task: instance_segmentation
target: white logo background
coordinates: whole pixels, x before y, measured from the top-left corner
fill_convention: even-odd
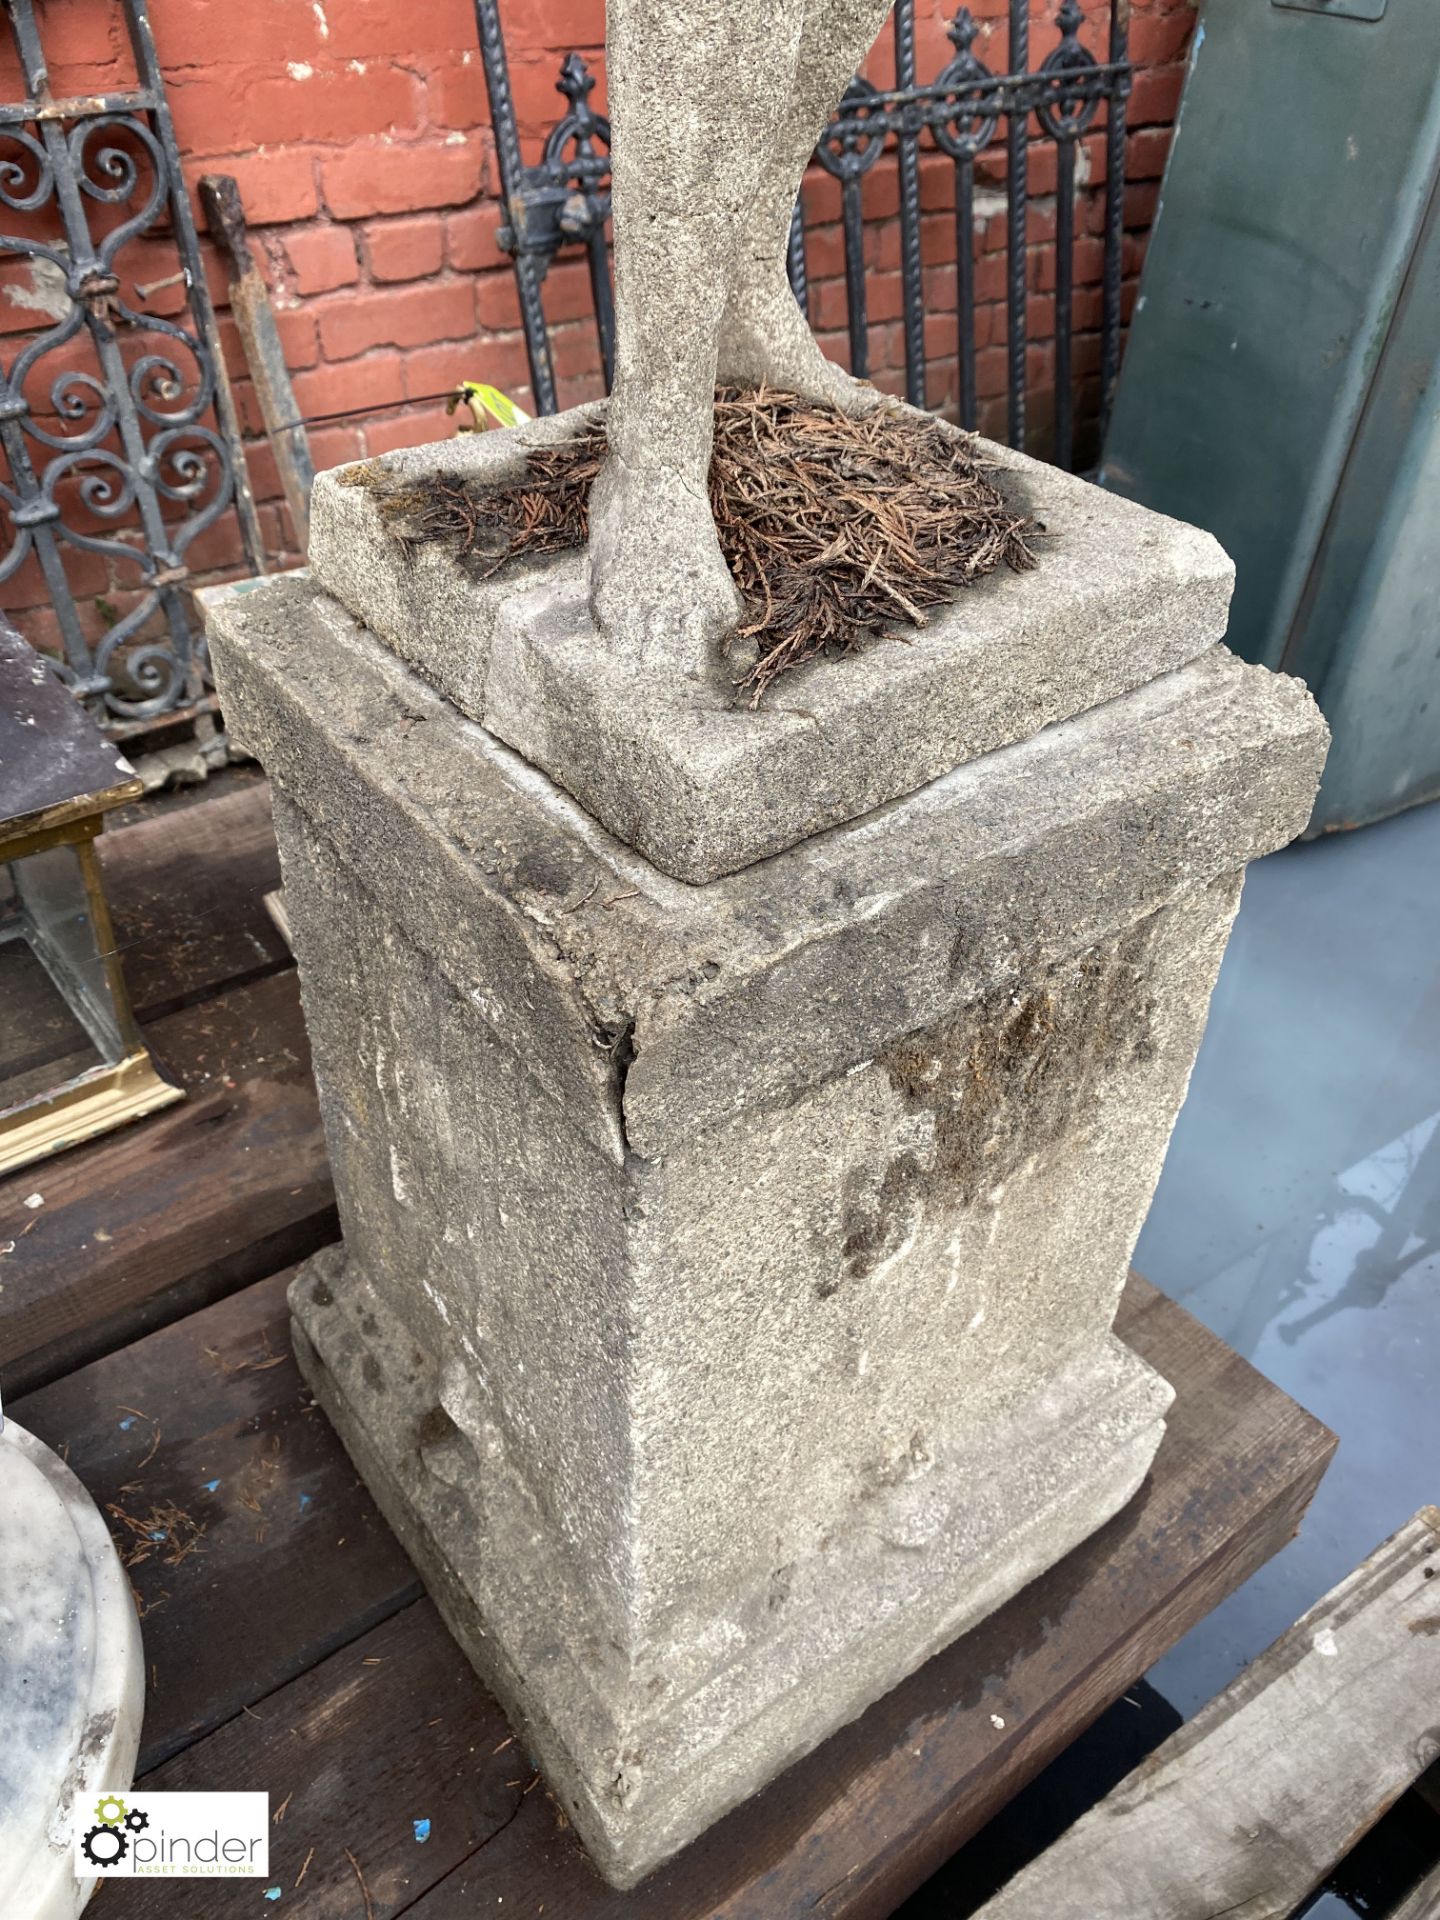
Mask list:
[[[74,1842],[75,1867],[78,1877],[264,1877],[269,1871],[269,1794],[264,1792],[152,1792],[135,1790],[88,1799],[77,1815]]]

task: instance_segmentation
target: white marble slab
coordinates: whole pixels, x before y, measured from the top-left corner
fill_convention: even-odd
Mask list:
[[[4,1920],[75,1920],[94,1888],[95,1878],[78,1879],[71,1864],[74,1815],[105,1792],[123,1792],[132,1782],[143,1708],[143,1654],[130,1586],[102,1517],[79,1480],[51,1450],[9,1419],[0,1433],[0,1862],[19,1873],[5,1897]]]

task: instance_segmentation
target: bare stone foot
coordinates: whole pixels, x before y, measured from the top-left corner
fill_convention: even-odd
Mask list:
[[[830,405],[856,418],[894,402],[867,381],[857,380],[824,355],[796,301],[782,268],[762,275],[757,273],[733,292],[725,312],[719,346],[718,383],[750,388],[766,385],[779,391],[796,393],[813,402]]]
[[[720,643],[738,622],[743,605],[720,548],[707,497],[671,469],[633,468],[612,454],[596,479],[591,494],[589,547],[591,608],[602,635],[616,653],[637,665],[700,679],[714,679],[720,670]]]

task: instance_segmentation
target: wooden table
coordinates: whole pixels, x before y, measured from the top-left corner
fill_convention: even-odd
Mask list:
[[[1118,1327],[1178,1389],[1166,1439],[1142,1494],[1100,1534],[631,1894],[614,1894],[595,1877],[554,1802],[448,1636],[296,1372],[287,1341],[283,1267],[335,1236],[334,1212],[291,965],[261,903],[277,879],[263,784],[252,781],[110,835],[106,874],[136,1001],[192,1095],[185,1105],[0,1186],[0,1333],[0,1374],[16,1417],[67,1455],[132,1549],[151,1678],[140,1770],[151,1788],[263,1788],[272,1796],[272,1905],[255,1881],[117,1881],[103,1891],[104,1920],[223,1920],[228,1914],[448,1920],[478,1916],[695,1916],[885,1915],[1173,1643],[1292,1535],[1335,1444],[1325,1429],[1160,1293],[1132,1279]]]

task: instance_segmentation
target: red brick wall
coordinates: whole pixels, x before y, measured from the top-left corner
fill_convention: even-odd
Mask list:
[[[259,260],[269,280],[299,409],[310,424],[317,468],[448,433],[443,396],[462,376],[485,379],[528,403],[528,378],[511,267],[496,245],[498,176],[470,0],[153,0],[149,8],[188,179],[216,170],[238,177]],[[1194,13],[1188,0],[1134,0],[1131,44],[1138,71],[1128,120],[1125,266],[1128,313],[1169,140]],[[560,53],[577,47],[601,74],[595,101],[603,107],[603,0],[501,0],[522,140],[531,159],[564,105],[554,86]],[[43,0],[41,18],[57,96],[112,90],[134,82],[118,9],[104,0]],[[1004,154],[992,150],[977,169],[978,378],[987,429],[1000,430],[1004,387]],[[931,405],[954,403],[954,229],[950,163],[931,153],[922,167]],[[903,364],[895,170],[892,164],[875,169],[866,184],[871,373],[882,385],[899,386]],[[1053,323],[1054,146],[1032,148],[1028,319],[1034,416],[1044,427]],[[1100,122],[1084,142],[1077,221],[1075,370],[1094,384],[1098,339],[1104,145]],[[562,405],[600,390],[585,266],[567,259],[552,269],[545,291]],[[278,559],[292,544],[279,487],[226,303],[225,278],[206,243],[207,271],[243,422],[268,551]],[[816,172],[806,186],[813,319],[831,353],[846,358],[838,186]],[[164,235],[132,242],[119,257],[125,299],[162,316],[182,308],[178,287],[140,298],[134,290],[175,270]],[[38,320],[29,272],[13,259],[0,266],[0,353],[6,362]],[[72,574],[96,634],[128,601],[126,586],[106,562],[89,555]],[[54,638],[34,562],[0,588],[0,602],[39,644]],[[943,0],[919,0],[919,75],[931,79],[950,57]],[[974,51],[993,70],[1005,70],[1006,0],[971,0],[981,30]],[[233,569],[241,555],[231,514],[191,550],[196,569]],[[1053,6],[1035,7],[1032,60],[1054,45]],[[0,35],[0,98],[22,92],[7,34]],[[1100,55],[1105,0],[1087,0],[1083,41]],[[888,28],[867,71],[881,85],[893,76]]]

